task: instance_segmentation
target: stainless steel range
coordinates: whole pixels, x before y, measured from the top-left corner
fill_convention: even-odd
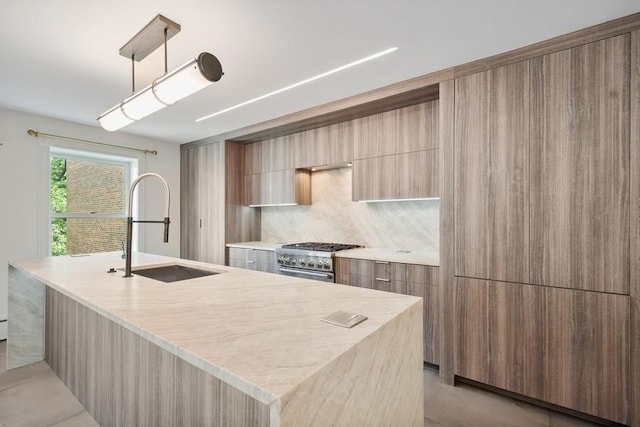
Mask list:
[[[281,247],[276,249],[276,255],[279,274],[311,279],[335,283],[334,255],[337,251],[361,247],[358,245],[315,242],[305,242],[307,243],[286,244]]]

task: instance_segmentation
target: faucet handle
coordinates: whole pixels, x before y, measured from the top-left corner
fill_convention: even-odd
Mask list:
[[[122,253],[121,257],[122,259],[126,259],[127,256],[125,246],[125,242],[123,239],[122,244]]]

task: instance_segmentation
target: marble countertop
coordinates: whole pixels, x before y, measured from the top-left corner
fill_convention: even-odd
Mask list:
[[[386,261],[411,264],[416,264],[432,266],[439,266],[439,253],[436,251],[404,251],[396,249],[378,248],[358,248],[336,252],[336,257],[347,258],[365,259],[369,260]]]
[[[439,255],[438,251],[405,251],[397,249],[385,248],[359,248],[355,249],[340,251],[335,253],[336,257],[385,261],[433,266],[439,266]],[[250,242],[230,243],[225,246],[231,247],[251,249],[272,250],[280,247],[285,243],[278,243],[258,241]]]
[[[248,242],[230,243],[226,244],[227,247],[231,247],[249,249],[268,250],[275,251],[276,248],[280,248],[284,243],[277,243],[258,241],[251,241],[253,242]]]
[[[80,257],[65,256],[10,262],[13,267],[42,282],[266,404],[279,400],[332,361],[344,354],[420,300],[414,297],[291,277],[134,252],[132,263],[135,268],[176,263],[217,271],[221,274],[172,283],[165,283],[139,276],[123,279],[122,272],[106,273],[111,268],[122,269],[123,263],[119,251]],[[351,329],[338,327],[319,320],[338,309],[366,315],[369,319]]]

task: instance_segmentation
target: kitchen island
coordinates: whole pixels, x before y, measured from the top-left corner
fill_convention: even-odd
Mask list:
[[[11,262],[9,269],[9,312],[8,369],[44,359],[101,425],[265,425],[276,426],[347,425],[423,425],[422,302],[419,298],[146,254],[133,254],[134,277],[123,279],[121,271],[107,272],[123,265],[118,252],[78,257],[60,257]],[[176,264],[214,271],[221,274],[168,283],[135,275],[135,268]],[[350,329],[324,323],[319,319],[340,310],[366,315],[369,319]]]

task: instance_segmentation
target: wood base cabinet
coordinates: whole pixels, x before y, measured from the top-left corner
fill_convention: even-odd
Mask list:
[[[340,284],[362,287],[383,291],[405,294],[423,298],[423,347],[424,361],[428,363],[439,364],[439,358],[440,346],[438,330],[439,289],[438,284],[438,267],[382,261],[342,258],[336,258],[336,282]]]
[[[234,267],[243,268],[251,270],[273,273],[277,273],[277,265],[275,253],[274,251],[253,249],[249,248],[241,248],[229,247],[229,261],[228,265]]]
[[[630,424],[630,353],[629,296],[473,279],[457,278],[455,287],[456,299],[456,341],[455,374],[513,392],[595,416],[625,424]]]

